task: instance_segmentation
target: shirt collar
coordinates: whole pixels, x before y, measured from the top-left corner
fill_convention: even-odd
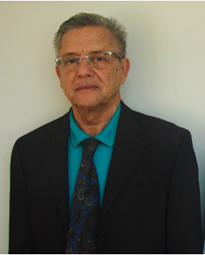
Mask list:
[[[119,120],[121,107],[121,103],[120,103],[116,111],[107,125],[100,133],[95,136],[99,141],[109,147],[113,147],[115,139],[117,128]],[[74,119],[73,112],[71,109],[70,114],[70,135],[72,146],[75,148],[80,144],[82,140],[89,138],[90,138],[90,136],[80,129]]]

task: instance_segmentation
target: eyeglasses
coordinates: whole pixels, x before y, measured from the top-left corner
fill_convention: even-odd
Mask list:
[[[80,57],[78,56],[73,56],[67,55],[67,56],[55,59],[56,64],[68,70],[71,70],[80,65],[82,59],[87,59],[88,64],[90,64],[90,66],[97,68],[103,68],[111,62],[111,56],[113,55],[117,57],[121,60],[123,57],[119,54],[112,52],[108,52],[108,51],[106,52],[94,53],[89,55]]]

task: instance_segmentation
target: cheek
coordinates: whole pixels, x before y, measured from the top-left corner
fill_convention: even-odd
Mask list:
[[[119,75],[119,68],[118,67],[114,67],[110,70],[110,74],[111,74],[113,78],[117,78]]]
[[[111,73],[112,79],[115,84],[113,85],[118,86],[120,85],[121,78],[120,69],[119,67],[113,67],[111,71]]]
[[[107,71],[106,81],[107,89],[111,91],[115,91],[118,90],[121,83],[121,81],[120,68],[118,67],[114,67],[110,69],[108,73]]]
[[[73,81],[73,78],[71,73],[69,73],[69,75],[66,73],[64,73],[61,78],[61,86],[64,90],[68,90],[71,89]]]

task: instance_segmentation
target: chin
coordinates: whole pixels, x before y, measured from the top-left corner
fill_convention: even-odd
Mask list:
[[[96,99],[97,98],[89,98],[91,99],[87,98],[83,98],[79,99],[76,103],[76,104],[74,103],[73,105],[76,105],[77,107],[86,108],[92,108],[96,107],[101,104],[103,103],[101,101]]]
[[[94,103],[87,103],[83,104],[80,104],[80,107],[83,108],[94,108],[98,106],[100,104]]]

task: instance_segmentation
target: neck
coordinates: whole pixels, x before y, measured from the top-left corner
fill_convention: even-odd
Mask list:
[[[94,136],[101,132],[109,122],[112,117],[116,111],[120,102],[120,100],[118,103],[109,108],[105,105],[98,106],[98,108],[80,108],[73,106],[73,112],[74,118],[77,124],[84,132],[93,137]]]

